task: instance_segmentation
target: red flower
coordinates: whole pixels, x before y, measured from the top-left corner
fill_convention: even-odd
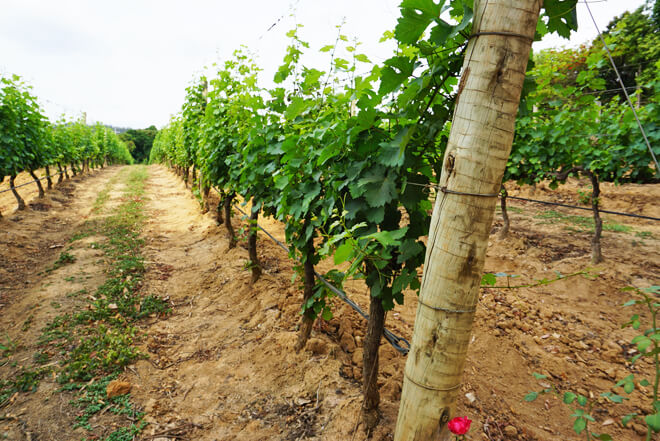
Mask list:
[[[459,435],[464,435],[469,431],[470,427],[472,421],[466,417],[456,417],[448,422],[448,427],[450,431],[454,434]]]

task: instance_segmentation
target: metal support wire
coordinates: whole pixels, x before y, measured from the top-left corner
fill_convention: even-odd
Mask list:
[[[508,195],[506,199],[512,199],[543,204],[588,211],[593,211],[593,209],[584,207],[554,202],[538,200],[527,198]],[[644,219],[656,221],[660,221],[660,218],[630,213],[599,209],[599,213],[604,213],[622,216]],[[410,182],[406,185],[411,185],[429,188],[431,188],[442,191],[442,187],[432,184],[423,184]]]
[[[16,189],[33,183],[47,179],[48,179],[48,176],[44,176],[44,177],[21,184],[10,188],[5,190],[0,190],[0,194],[11,191],[12,189]],[[62,172],[58,172],[50,176],[52,178],[64,173],[63,170]]]
[[[331,291],[347,304],[366,320],[369,320],[369,315],[364,312],[357,304],[348,297],[346,293],[331,284],[320,274],[316,271],[314,271],[315,276]],[[410,343],[404,338],[398,336],[386,328],[384,328],[383,334],[385,339],[399,352],[403,355],[407,355],[410,348]],[[288,253],[290,252],[289,248],[257,223],[256,226],[281,248]],[[241,208],[235,205],[235,208],[245,216],[248,216]],[[213,188],[219,193],[220,193],[217,188]]]
[[[506,199],[513,199],[543,204],[550,205],[558,206],[575,209],[589,211],[593,211],[593,209],[584,207],[576,206],[565,204],[553,202],[536,200],[527,198],[508,195]],[[599,208],[598,211],[600,213],[604,213],[617,215],[637,218],[651,220],[656,221],[660,221],[660,218],[630,213],[614,212],[616,211],[604,210]]]
[[[660,166],[647,137],[644,129],[639,119],[636,111],[617,68],[609,48],[595,20],[588,2],[585,3],[585,4],[594,25],[608,55],[610,61],[616,74],[617,79],[620,84],[629,105],[642,134],[644,140],[656,166],[656,174],[660,174]]]

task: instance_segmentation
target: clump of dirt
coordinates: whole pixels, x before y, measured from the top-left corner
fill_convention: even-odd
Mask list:
[[[51,207],[49,204],[37,202],[32,202],[27,205],[33,210],[38,211],[49,211]]]

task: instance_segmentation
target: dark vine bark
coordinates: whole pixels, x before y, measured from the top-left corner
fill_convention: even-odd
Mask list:
[[[224,222],[223,213],[224,205],[224,201],[225,197],[223,193],[219,195],[219,200],[216,211],[216,221],[217,225],[222,225]]]
[[[251,272],[251,282],[254,283],[258,280],[261,275],[261,267],[257,253],[257,224],[259,213],[259,207],[253,207],[249,220],[248,250]]]
[[[370,299],[370,309],[366,335],[365,336],[363,352],[363,394],[364,400],[362,408],[362,415],[365,426],[365,430],[370,431],[376,427],[380,417],[378,409],[380,400],[378,384],[379,362],[379,349],[384,329],[385,313],[381,299],[372,296]]]
[[[500,231],[499,236],[500,239],[507,237],[510,227],[510,222],[507,209],[507,199],[508,193],[505,186],[502,184],[501,191],[501,208],[503,221],[503,225]]]
[[[207,182],[204,178],[201,172],[200,173],[198,183],[198,189],[201,197],[202,213],[206,213],[210,210],[208,197],[211,189]]]
[[[599,213],[599,198],[600,194],[599,181],[597,175],[589,171],[584,171],[590,179],[592,184],[592,192],[591,201],[595,228],[591,243],[592,245],[592,263],[597,264],[603,261],[603,258],[601,250],[601,243],[600,241],[602,233],[602,220]]]
[[[57,163],[58,172],[59,172],[58,178],[57,182],[58,184],[62,182],[64,178],[64,172],[60,163]]]
[[[9,181],[11,190],[17,201],[18,205],[17,209],[20,210],[24,210],[26,206],[24,201],[16,190],[15,187],[15,179],[16,175],[11,175]]]
[[[37,196],[42,199],[45,195],[45,193],[43,187],[40,180],[36,175],[33,170],[29,170],[28,172],[34,180],[38,188],[39,195]]]
[[[235,196],[235,192],[231,192],[223,200],[225,224],[227,231],[229,243],[229,250],[235,247],[237,243],[236,239],[235,234],[231,220],[231,213],[232,203]]]
[[[70,166],[72,173],[74,177],[77,176],[77,170],[75,166],[75,164],[73,161]]]
[[[53,185],[52,179],[49,166],[47,165],[46,164],[45,169],[47,181],[47,189],[50,190],[52,189]]]
[[[311,297],[312,298],[314,293],[315,279],[313,259],[314,251],[314,247],[313,236],[307,243],[305,249],[305,261],[303,264],[303,279],[304,283],[303,302],[303,307]],[[301,320],[297,342],[295,346],[295,351],[298,352],[304,348],[311,334],[312,329],[316,316],[313,310],[309,310],[304,312]]]
[[[209,198],[210,188],[207,184],[202,184],[202,189],[203,209],[203,213],[207,213],[210,210],[209,205]]]
[[[600,241],[602,234],[602,220],[599,211],[599,202],[600,192],[598,176],[590,170],[586,169],[581,166],[577,167],[573,167],[557,174],[557,178],[562,181],[566,179],[570,173],[580,172],[589,177],[592,185],[592,190],[591,201],[594,223],[594,234],[591,241],[592,249],[592,263],[596,264],[601,262],[604,260],[602,254]]]
[[[203,183],[202,174],[200,171],[200,175],[197,184],[198,191],[201,199],[201,205],[202,213],[204,213],[208,212],[206,201],[204,197],[203,190]]]

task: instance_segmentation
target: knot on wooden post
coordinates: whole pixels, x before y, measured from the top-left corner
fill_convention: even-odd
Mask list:
[[[440,416],[439,423],[439,429],[440,431],[446,426],[449,421],[450,417],[450,409],[446,406],[442,411]]]

